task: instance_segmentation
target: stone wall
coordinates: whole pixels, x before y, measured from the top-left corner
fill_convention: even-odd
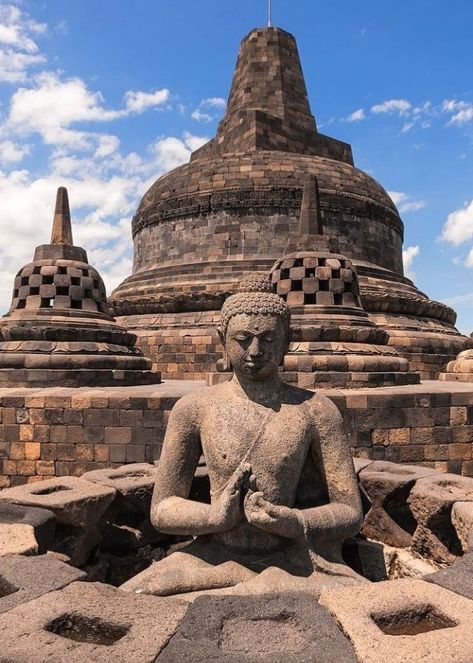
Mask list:
[[[137,462],[153,462],[159,458],[169,413],[178,398],[203,386],[201,381],[170,381],[154,386],[83,389],[0,389],[0,488],[41,480],[53,476],[80,475],[87,471]],[[339,406],[345,421],[353,454],[358,457],[429,466],[441,471],[473,476],[473,391],[471,383],[433,382],[415,385],[354,390],[330,390],[325,393]]]
[[[199,383],[169,382],[164,385],[122,388],[84,389],[63,388],[47,389],[0,390],[0,488],[28,483],[56,476],[80,476],[86,471],[118,466],[127,463],[152,462],[159,457],[169,414],[176,401],[186,393],[200,387]]]

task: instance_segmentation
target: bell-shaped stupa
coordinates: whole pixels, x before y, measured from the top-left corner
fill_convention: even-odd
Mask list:
[[[71,222],[67,190],[62,186],[58,191],[50,243],[36,247],[33,261],[22,268],[15,279],[12,303],[9,311],[0,321],[0,386],[44,387],[51,386],[105,386],[146,384],[160,382],[160,373],[152,370],[152,364],[135,345],[136,336],[117,324],[112,316],[107,300],[104,283],[96,270],[88,264],[87,254],[84,249],[73,244]]]
[[[454,328],[456,313],[442,303],[432,301],[404,275],[402,253],[404,226],[395,205],[381,184],[355,166],[350,145],[320,133],[311,110],[295,38],[280,28],[255,29],[242,41],[226,111],[215,138],[192,154],[190,162],[159,178],[144,195],[133,220],[134,258],[133,273],[112,294],[111,303],[122,324],[138,333],[141,348],[159,364],[165,376],[199,378],[213,368],[221,350],[215,330],[221,305],[247,273],[267,270],[284,253],[288,240],[297,240],[304,184],[308,176],[317,176],[318,190],[305,207],[318,206],[327,243],[335,239],[340,253],[354,264],[358,276],[362,304],[370,319],[388,333],[388,343],[409,361],[410,371],[420,372],[423,378],[437,378],[448,362],[470,346],[470,341]]]

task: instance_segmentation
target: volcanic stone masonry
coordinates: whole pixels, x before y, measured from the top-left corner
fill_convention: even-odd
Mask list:
[[[386,191],[371,177],[354,167],[351,146],[319,133],[309,103],[295,39],[278,27],[253,30],[242,42],[226,111],[215,138],[192,154],[190,162],[159,178],[144,196],[133,220],[134,260],[133,273],[112,294],[110,301],[121,324],[138,334],[138,342],[145,354],[158,364],[165,378],[204,379],[207,372],[214,370],[222,351],[215,330],[221,304],[247,272],[268,271],[284,253],[288,240],[298,238],[303,187],[308,175],[317,177],[319,188],[318,204],[325,235],[337,242],[338,252],[352,262],[359,276],[361,303],[371,320],[389,334],[388,341],[423,379],[434,379],[458,353],[471,347],[471,340],[459,334],[454,327],[456,316],[451,308],[430,300],[403,275],[402,255],[403,225],[396,208]]]
[[[73,244],[67,189],[60,187],[58,191],[51,239],[50,243],[36,248],[33,262],[23,267],[16,276],[10,312],[0,320],[0,386],[17,387],[134,385],[160,382],[160,373],[153,370],[151,359],[145,357],[135,345],[136,336],[117,324],[113,318],[107,301],[104,283],[95,269],[88,264],[86,250]]]

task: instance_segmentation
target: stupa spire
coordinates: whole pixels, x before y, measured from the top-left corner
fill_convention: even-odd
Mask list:
[[[54,245],[63,244],[72,246],[73,242],[71,220],[68,195],[68,190],[64,187],[59,187],[57,191],[55,209],[50,244]]]
[[[321,216],[319,192],[318,181],[315,175],[308,175],[304,183],[300,220],[299,229],[299,235],[323,235],[323,228]]]

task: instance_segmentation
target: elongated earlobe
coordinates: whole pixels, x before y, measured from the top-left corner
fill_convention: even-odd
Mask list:
[[[231,362],[230,362],[226,352],[224,350],[222,361],[222,367],[224,372],[228,372],[232,371],[232,367]]]

